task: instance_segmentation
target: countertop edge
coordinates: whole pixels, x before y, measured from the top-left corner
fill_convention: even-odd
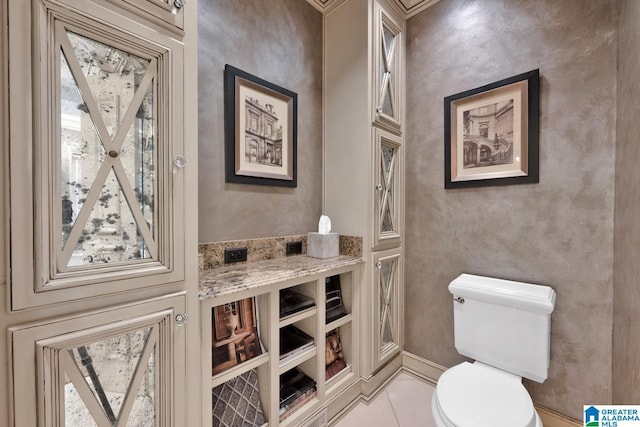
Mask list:
[[[207,270],[200,271],[198,301],[205,301],[209,299],[229,295],[246,290],[264,287],[282,282],[309,277],[314,275],[364,263],[362,258],[343,255],[333,258],[321,259],[309,257],[305,255],[294,256],[253,262],[228,265]]]

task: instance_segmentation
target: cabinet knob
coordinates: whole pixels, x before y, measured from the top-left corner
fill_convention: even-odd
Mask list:
[[[185,324],[188,318],[187,314],[185,313],[180,313],[175,316],[175,319],[177,326],[181,327],[182,326]]]
[[[108,155],[112,158],[117,158],[118,156],[118,152],[114,150],[110,150],[108,153]]]
[[[376,111],[378,114],[382,113],[382,109],[381,107],[377,107],[376,110]]]
[[[186,3],[186,0],[174,0],[174,6],[178,9],[179,9],[183,8]]]
[[[185,167],[186,163],[186,159],[181,155],[177,155],[174,159],[174,165],[179,168],[181,168]]]
[[[375,187],[377,191],[382,191],[383,187],[382,184],[377,184],[379,185],[375,185],[377,186]]]
[[[376,266],[378,269],[382,269],[382,261],[381,263],[380,261],[376,263]]]

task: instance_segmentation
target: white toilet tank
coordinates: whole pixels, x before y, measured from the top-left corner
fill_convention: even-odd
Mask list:
[[[556,295],[553,289],[549,287],[467,274],[463,274],[450,283],[449,289],[454,298],[454,332],[456,349],[461,354],[480,362],[541,383],[547,378],[550,352],[550,317],[554,308]]]

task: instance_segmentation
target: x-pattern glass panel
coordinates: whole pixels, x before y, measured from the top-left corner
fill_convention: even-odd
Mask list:
[[[396,259],[381,261],[380,277],[379,281],[380,303],[380,328],[381,346],[394,341],[394,318],[395,314],[393,309],[394,299],[394,274]]]
[[[143,259],[157,259],[156,225],[157,153],[155,87],[158,61],[146,59],[67,30],[62,24],[57,24],[56,35],[60,47],[61,125],[60,175],[61,183],[61,229],[62,241],[58,264],[59,268],[87,265],[135,261]]]
[[[84,345],[80,345],[60,352],[60,360],[64,374],[64,406],[65,426],[75,425],[122,426],[126,425],[147,426],[154,426],[156,407],[155,397],[156,379],[155,353],[157,345],[158,335],[156,328],[148,327]]]
[[[381,149],[380,177],[382,189],[379,193],[380,219],[380,231],[383,232],[395,231],[394,204],[394,191],[393,193],[394,184],[396,149],[386,144],[382,143]]]
[[[393,88],[395,83],[395,77],[394,58],[396,51],[396,36],[383,22],[381,34],[381,93],[380,106],[381,112],[391,117],[395,117],[395,104]]]

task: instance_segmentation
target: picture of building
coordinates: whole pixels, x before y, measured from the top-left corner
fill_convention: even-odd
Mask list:
[[[282,126],[278,122],[278,118],[272,104],[268,104],[262,105],[257,99],[247,96],[245,100],[245,162],[282,167]]]
[[[514,128],[513,111],[513,99],[505,102],[495,103],[463,112],[464,128],[464,145],[463,168],[508,164],[513,163],[513,132]]]

